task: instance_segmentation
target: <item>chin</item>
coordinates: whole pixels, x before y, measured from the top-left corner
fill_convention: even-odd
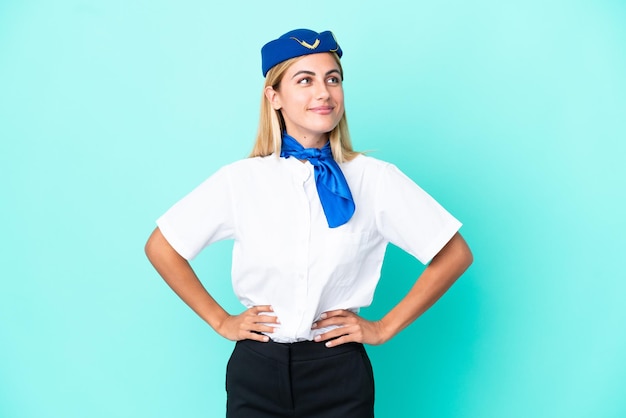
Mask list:
[[[317,127],[316,131],[320,133],[321,134],[328,134],[334,129],[335,129],[338,124],[338,121],[337,123],[331,124],[327,124],[320,126]]]

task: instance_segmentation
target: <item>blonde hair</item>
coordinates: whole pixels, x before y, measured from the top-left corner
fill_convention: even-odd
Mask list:
[[[285,124],[282,116],[279,110],[274,110],[265,94],[265,89],[269,86],[278,91],[282,79],[286,71],[291,65],[303,57],[296,57],[277,64],[268,71],[265,82],[261,100],[260,111],[260,117],[256,140],[252,151],[249,157],[267,156],[273,153],[280,155],[282,138],[281,137],[282,133],[285,129]],[[360,153],[353,150],[349,133],[345,110],[341,119],[335,128],[329,133],[329,137],[333,158],[338,162],[344,162],[352,160]],[[332,54],[339,66],[343,78],[343,70],[338,56],[334,53]]]

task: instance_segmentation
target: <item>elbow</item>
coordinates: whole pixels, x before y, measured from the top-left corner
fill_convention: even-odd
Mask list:
[[[161,265],[165,262],[167,263],[179,261],[186,261],[184,257],[179,254],[169,243],[161,232],[158,226],[152,233],[148,239],[144,247],[144,251],[148,259],[154,266]]]
[[[149,238],[144,247],[144,252],[147,258],[150,260],[153,252],[153,247]]]
[[[451,258],[459,271],[461,271],[459,275],[466,271],[471,265],[474,261],[474,257],[472,252],[464,238],[463,238],[458,232],[449,244],[452,256]]]
[[[472,252],[464,238],[459,234],[457,232],[457,242],[459,243],[457,253],[461,264],[467,268],[474,262],[474,257]]]
[[[430,264],[431,265],[445,266],[444,268],[455,272],[455,276],[458,277],[473,263],[474,257],[469,247],[463,237],[457,232],[451,239],[440,251],[433,259]]]
[[[148,259],[152,262],[155,260],[159,251],[159,239],[162,235],[157,227],[152,233],[148,239],[144,247],[144,252]]]
[[[474,261],[474,257],[473,254],[468,246],[466,246],[466,250],[464,255],[465,269],[469,268],[473,262]]]

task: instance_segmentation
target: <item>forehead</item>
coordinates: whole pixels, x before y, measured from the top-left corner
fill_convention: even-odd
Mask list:
[[[340,67],[332,53],[319,53],[315,54],[305,55],[293,63],[287,70],[286,74],[294,74],[300,71],[308,71],[316,73],[326,73],[334,69],[341,71]]]

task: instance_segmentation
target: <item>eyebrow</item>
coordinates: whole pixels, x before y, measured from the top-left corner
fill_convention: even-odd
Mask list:
[[[304,74],[314,76],[316,75],[315,72],[310,71],[306,70],[302,70],[297,72],[292,76],[292,79],[299,75]],[[337,69],[334,69],[327,71],[325,75],[327,76],[331,74],[336,73],[340,75],[341,77],[341,72]]]

